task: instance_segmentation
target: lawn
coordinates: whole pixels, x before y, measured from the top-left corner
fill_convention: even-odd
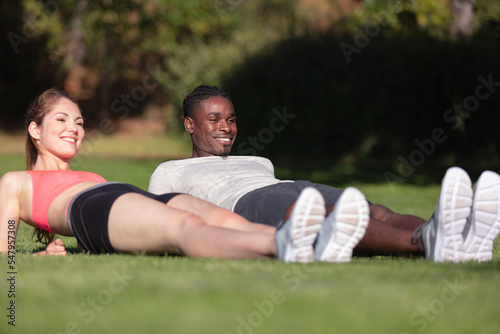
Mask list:
[[[277,261],[192,259],[177,257],[153,257],[142,255],[110,255],[96,256],[73,254],[66,257],[37,257],[28,254],[41,248],[32,241],[30,228],[22,224],[16,245],[15,266],[11,271],[8,266],[9,257],[1,256],[3,274],[0,286],[2,316],[0,324],[0,333],[245,333],[395,333],[498,333],[500,326],[500,257],[498,239],[495,245],[494,261],[487,263],[433,263],[429,261],[392,258],[356,258],[345,264],[314,263],[306,265],[281,263]],[[366,182],[367,171],[340,166],[305,168],[291,167],[285,164],[276,169],[279,177],[286,178],[300,177],[335,184],[341,187],[354,184],[372,201],[386,205],[398,212],[428,217],[432,214],[439,192],[439,184],[435,182],[417,185],[390,185],[373,178]],[[74,169],[94,171],[110,180],[129,182],[146,190],[150,175],[163,158],[153,154],[137,159],[118,154],[97,154],[97,150],[82,158]],[[0,175],[9,170],[24,169],[23,155],[13,150],[0,154]],[[9,325],[10,304],[15,301],[15,327]],[[77,245],[72,238],[63,238],[71,251]]]

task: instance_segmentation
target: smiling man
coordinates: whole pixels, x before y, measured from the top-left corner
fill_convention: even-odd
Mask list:
[[[214,96],[214,97],[200,101],[200,108],[203,112],[190,113],[189,115],[184,115],[184,125],[187,132],[191,135],[193,146],[192,158],[210,156],[228,156],[237,134],[236,117],[233,105],[226,97],[220,96]]]
[[[470,179],[466,172],[457,167],[450,168],[443,179],[441,192],[436,210],[429,221],[415,216],[398,214],[381,205],[369,203],[369,224],[363,236],[354,237],[356,228],[360,226],[363,215],[361,202],[366,202],[363,196],[344,196],[346,191],[326,185],[312,183],[304,180],[294,181],[277,179],[274,174],[274,167],[270,159],[254,156],[229,156],[237,132],[235,111],[229,94],[213,86],[201,85],[183,99],[183,116],[185,129],[191,136],[193,147],[192,158],[165,162],[158,167],[150,178],[149,191],[156,194],[171,192],[187,193],[205,200],[237,213],[251,221],[277,226],[291,210],[297,197],[304,188],[312,187],[319,191],[325,200],[327,215],[337,223],[332,228],[344,228],[345,238],[358,255],[388,255],[423,256],[434,261],[454,261],[473,260],[484,261],[492,259],[493,242],[500,229],[500,206],[491,206],[492,201],[497,204],[500,198],[500,175],[489,171],[482,174],[473,192]],[[346,223],[339,211],[354,219]],[[349,198],[341,202],[339,198]],[[340,247],[348,247],[346,243]]]

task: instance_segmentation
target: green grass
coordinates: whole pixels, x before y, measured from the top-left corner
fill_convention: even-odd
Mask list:
[[[0,333],[266,333],[497,333],[499,328],[500,301],[500,246],[497,239],[493,261],[488,263],[439,264],[427,261],[392,258],[355,258],[351,263],[339,264],[316,263],[305,265],[253,260],[201,260],[176,257],[152,257],[140,255],[111,255],[95,256],[72,254],[66,257],[38,257],[28,254],[41,248],[31,240],[31,228],[22,224],[16,246],[16,328],[7,325],[8,290],[7,255],[0,256],[3,272],[0,287],[1,316]],[[432,214],[439,192],[439,184],[432,182],[421,186],[389,185],[383,182],[357,182],[357,186],[374,202],[386,205],[398,212],[428,217]],[[129,182],[146,190],[150,174],[163,159],[107,158],[87,155],[74,169],[95,171],[110,180]],[[315,181],[336,180],[338,186],[352,185],[351,180],[364,180],[366,170],[347,170],[343,166],[316,167],[309,173],[304,169],[282,166],[276,170],[282,178],[297,176]],[[24,169],[22,154],[0,155],[0,175],[9,170]],[[71,250],[75,250],[76,242],[71,238],[63,238]],[[343,174],[349,174],[349,178],[342,182]]]
[[[116,133],[111,135],[104,135],[97,130],[89,130],[86,134],[86,138],[82,145],[79,156],[73,158],[73,164],[76,165],[90,157],[97,157],[116,158],[131,157],[147,159],[158,158],[186,158],[190,156],[191,143],[188,136],[180,136],[177,138],[165,135],[141,133],[135,136]],[[25,138],[23,134],[13,135],[0,132],[0,160],[3,155],[24,154],[24,148]]]

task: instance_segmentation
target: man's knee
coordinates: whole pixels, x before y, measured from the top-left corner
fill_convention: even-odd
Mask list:
[[[389,217],[395,213],[388,208],[382,205],[376,204],[370,204],[370,215],[372,219],[376,219],[382,221],[387,220],[385,219],[391,218]]]

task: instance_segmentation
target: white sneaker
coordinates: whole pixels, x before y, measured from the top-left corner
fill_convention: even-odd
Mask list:
[[[364,235],[369,222],[369,206],[363,194],[357,188],[349,187],[345,189],[335,205],[334,209],[324,222],[321,229],[318,233],[318,238],[314,247],[314,256],[316,260],[330,262],[347,262],[351,261],[353,250]]]
[[[464,257],[463,239],[462,234],[466,222],[471,210],[472,198],[472,190],[470,177],[464,170],[458,167],[450,167],[443,178],[440,196],[434,213],[428,222],[420,226],[414,231],[414,239],[422,238],[422,242],[425,250],[425,257],[436,262],[446,262],[450,261],[457,262],[463,261]]]
[[[302,262],[304,263],[313,261],[314,257],[313,244],[317,236],[317,233],[325,219],[325,212],[326,212],[324,199],[320,192],[314,188],[309,187],[302,190],[295,204],[288,220],[276,232],[276,243],[278,255],[278,259],[288,262]]]
[[[464,260],[490,261],[492,258],[493,243],[500,230],[500,175],[491,171],[485,171],[480,176],[475,186],[471,215],[463,231],[464,243]]]

